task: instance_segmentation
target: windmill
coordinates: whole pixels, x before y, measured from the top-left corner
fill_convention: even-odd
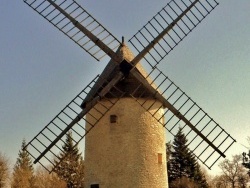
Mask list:
[[[181,126],[189,141],[189,148],[200,161],[210,169],[220,157],[225,157],[225,153],[235,141],[230,135],[168,77],[158,68],[158,64],[219,4],[214,0],[172,0],[164,7],[130,39],[129,43],[136,54],[135,56],[125,43],[124,38],[120,43],[113,35],[74,0],[24,0],[24,2],[36,11],[98,61],[106,55],[111,59],[101,74],[97,76],[63,109],[30,141],[25,148],[34,159],[34,163],[39,163],[51,173],[58,166],[63,159],[58,156],[58,152],[63,152],[62,147],[67,132],[71,131],[75,147],[81,140],[85,140],[85,187],[92,187],[167,187],[166,171],[165,132],[166,128],[173,136]]]

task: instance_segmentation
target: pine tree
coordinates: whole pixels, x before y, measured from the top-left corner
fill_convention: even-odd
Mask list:
[[[62,146],[63,152],[60,153],[60,158],[63,159],[56,168],[55,171],[61,179],[65,181],[67,183],[67,187],[70,188],[79,188],[79,187],[83,188],[83,182],[84,178],[83,173],[83,160],[81,156],[81,153],[79,153],[79,149],[76,147],[74,147],[74,145],[71,132],[66,133],[66,139],[64,145]]]
[[[189,162],[190,156],[190,152],[187,146],[187,140],[181,129],[179,129],[179,130],[175,137],[174,136],[173,147],[172,145],[173,150],[171,153],[171,157],[169,161],[169,170],[168,168],[169,174],[169,181],[171,182],[182,177],[188,177],[190,176],[189,173],[190,172],[189,167],[190,163]]]
[[[168,175],[170,186],[175,187],[177,187],[172,184],[175,184],[179,180],[183,180],[187,181],[192,182],[197,186],[195,187],[203,188],[207,188],[208,186],[204,174],[201,172],[199,164],[198,164],[196,159],[192,152],[189,149],[187,144],[188,142],[187,138],[180,127],[179,130],[177,134],[175,135],[172,147],[172,149],[170,153],[170,158],[168,162]]]
[[[11,187],[14,188],[33,188],[35,187],[34,176],[34,171],[32,161],[27,151],[23,150],[22,150],[25,146],[26,144],[25,139],[23,139],[22,144],[22,149],[19,151],[17,160],[14,167],[13,172],[13,178]]]
[[[205,175],[202,171],[199,164],[197,162],[194,175],[195,176],[191,179],[195,180],[193,181],[196,182],[199,188],[208,188],[209,186],[206,179]]]

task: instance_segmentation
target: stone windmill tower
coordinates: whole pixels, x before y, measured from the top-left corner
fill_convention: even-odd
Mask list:
[[[144,108],[131,96],[136,89],[140,84],[136,78],[129,74],[125,79],[117,83],[116,88],[111,91],[112,94],[107,94],[100,104],[96,106],[97,112],[94,108],[86,117],[87,122],[93,122],[98,114],[100,109],[104,110],[102,105],[109,107],[111,102],[116,103],[107,113],[91,132],[86,137],[85,154],[86,174],[85,179],[87,187],[94,183],[100,184],[104,187],[146,187],[150,186],[159,187],[167,187],[166,157],[165,138],[165,129],[162,125],[164,122],[164,115],[163,104],[156,98],[152,97],[152,93],[145,87],[141,88],[137,93],[143,92],[143,96],[140,96],[142,102],[147,101],[146,107],[153,105],[150,109],[151,113],[155,113],[155,116],[160,119],[159,122]],[[105,78],[109,80],[119,69],[115,68],[112,72],[109,67],[116,67],[116,63],[111,60],[106,68],[100,77],[100,79],[89,93],[90,96],[95,96],[100,87],[99,81]],[[134,58],[128,47],[122,44],[117,53],[123,59],[129,62]],[[146,76],[146,73],[139,64],[134,70],[138,73]],[[120,99],[116,102],[118,95]],[[107,75],[112,75],[108,78]],[[88,101],[88,94],[86,98]]]
[[[24,0],[24,2],[36,11],[97,60],[107,54],[111,59],[103,72],[94,79],[27,144],[25,148],[34,159],[34,163],[41,163],[50,173],[65,159],[58,156],[58,152],[63,152],[62,147],[67,132],[71,131],[74,144],[78,145],[81,140],[85,140],[85,187],[98,188],[132,187],[143,188],[150,187],[159,188],[168,187],[167,182],[165,135],[166,128],[173,136],[181,125],[189,141],[189,148],[202,163],[210,169],[220,157],[225,157],[225,153],[235,140],[202,109],[162,72],[158,69],[157,64],[185,38],[218,4],[215,0],[172,0],[129,40],[137,55],[134,55],[125,43],[119,41],[74,0]]]

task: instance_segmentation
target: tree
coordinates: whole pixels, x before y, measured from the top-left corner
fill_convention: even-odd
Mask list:
[[[226,188],[228,187],[228,183],[226,177],[223,175],[218,175],[214,177],[211,183],[211,187],[216,188]]]
[[[169,146],[167,147],[168,149],[167,153],[170,153],[170,157],[168,161],[168,172],[170,187],[176,187],[176,183],[181,181],[180,180],[186,182],[187,180],[194,185],[191,186],[194,186],[195,183],[197,187],[207,188],[208,186],[205,176],[202,172],[199,165],[196,160],[195,156],[193,154],[189,149],[187,144],[188,140],[187,140],[185,135],[182,130],[182,128],[179,128],[179,130],[175,136],[174,139],[171,152],[169,152]]]
[[[0,153],[0,188],[4,188],[6,186],[9,176],[9,167],[8,160],[4,155]]]
[[[243,166],[241,164],[241,155],[234,155],[231,161],[228,159],[226,159],[219,164],[219,166],[222,171],[223,176],[226,180],[231,186],[232,188],[241,187],[246,187],[246,183],[248,182],[248,178],[247,173]]]
[[[35,174],[36,180],[36,187],[39,188],[65,188],[67,187],[66,182],[62,180],[58,177],[56,173],[53,172],[49,174],[44,168],[40,167],[39,166],[36,170]]]
[[[208,171],[207,167],[203,166],[201,166],[201,171],[204,176],[209,188],[215,188],[214,183],[214,178],[215,178],[214,174],[211,174],[214,172],[210,171]],[[213,172],[211,173],[209,172]]]
[[[72,132],[68,132],[66,135],[66,139],[64,144],[62,148],[63,148],[63,152],[60,153],[60,158],[63,159],[56,168],[55,171],[61,179],[65,181],[67,183],[67,187],[70,188],[74,188],[83,187],[84,179],[84,175],[83,171],[84,167],[84,163],[78,148],[73,146]]]
[[[34,172],[32,161],[27,151],[23,150],[22,150],[25,146],[26,144],[25,139],[23,139],[22,144],[22,149],[19,151],[17,160],[14,167],[13,172],[13,177],[11,185],[12,188],[33,188],[35,187],[34,183],[35,185],[34,179],[35,181]]]
[[[195,176],[191,177],[198,186],[200,188],[208,188],[209,186],[207,182],[205,174],[203,173],[201,169],[199,164],[196,161],[196,165],[194,169],[194,175]]]
[[[238,187],[241,188],[247,188],[247,184],[249,180],[249,177],[245,174],[239,174],[238,179]]]
[[[250,177],[250,159],[249,161],[250,157],[250,149],[248,153],[248,154],[245,152],[242,153],[243,157],[242,155],[243,161],[242,165],[247,169],[248,169],[248,174]]]
[[[186,144],[187,144],[187,140],[181,129],[180,128],[174,139],[172,147],[171,156],[169,160],[169,169],[168,167],[169,181],[171,182],[182,177],[188,177],[189,175],[189,169],[187,168],[189,165],[188,161],[189,155],[189,150]]]
[[[172,146],[171,142],[169,141],[170,142],[166,143],[166,161],[168,162],[169,161],[171,156]]]
[[[246,168],[248,169],[248,174],[250,177],[250,152],[249,147],[243,146],[247,148],[248,148],[248,153],[244,152],[242,153],[243,157],[243,161],[242,165]],[[250,137],[247,137],[248,145],[250,145]]]
[[[197,184],[193,181],[190,179],[186,177],[182,177],[178,179],[177,179],[171,183],[170,187],[173,188],[199,188]]]

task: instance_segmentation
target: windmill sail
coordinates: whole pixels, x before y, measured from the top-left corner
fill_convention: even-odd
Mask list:
[[[211,168],[220,157],[225,157],[225,153],[234,142],[237,142],[217,123],[197,104],[184,92],[173,82],[156,67],[152,72],[145,77],[141,75],[142,79],[136,90],[131,94],[138,102],[144,108],[150,113],[151,109],[159,100],[162,102],[162,106],[158,109],[159,111],[162,107],[167,109],[162,117],[156,117],[156,113],[150,114],[159,122],[164,117],[167,121],[161,124],[173,135],[175,135],[180,127],[182,128],[186,136],[189,141],[188,146],[189,148],[202,163],[211,169]],[[155,102],[143,97],[139,97],[140,95],[143,96],[143,93],[149,91],[144,88],[148,88],[151,87],[152,95],[155,99]],[[149,86],[144,87],[149,83],[142,80],[149,80],[148,77],[152,80]],[[152,104],[149,104],[150,100]],[[140,76],[136,76],[137,78]]]
[[[198,24],[219,4],[214,0],[187,0],[189,1],[181,0],[172,0],[159,12],[141,29],[132,37],[129,41],[135,49],[139,54],[133,61],[135,63],[139,62],[142,58],[153,67],[157,64],[177,46]]]
[[[106,29],[94,18],[84,9],[76,2],[73,0],[24,0],[24,2],[37,12],[56,27],[97,60],[99,60],[106,55],[115,56],[114,51],[120,46],[120,42]]]
[[[147,66],[150,72],[147,76],[137,74],[133,69],[130,73],[138,79],[140,83],[132,95],[149,113],[154,104],[153,102],[148,108],[148,100],[144,98],[144,103],[139,96],[143,96],[142,88],[148,88],[145,91],[151,90],[152,96],[156,98],[155,102],[160,100],[165,108],[167,108],[164,117],[167,121],[166,123],[162,124],[172,135],[176,134],[179,127],[182,127],[185,131],[189,140],[189,148],[193,151],[197,158],[209,168],[211,168],[220,157],[225,157],[225,153],[228,149],[235,141],[233,138],[189,97],[165,75],[157,68],[157,64],[170,52],[218,5],[218,3],[214,0],[196,0],[190,1],[176,0],[172,0],[158,13],[140,30],[132,37],[129,41],[139,54],[130,62],[135,66],[140,60],[144,59],[144,67]],[[150,85],[144,80],[152,80]],[[154,113],[152,116],[156,118]]]
[[[28,143],[24,149],[34,158],[34,163],[39,163],[46,169],[51,173],[63,159],[61,159],[59,154],[64,152],[62,148],[65,139],[65,135],[68,131],[72,131],[72,137],[74,145],[75,146],[81,141],[111,108],[115,105],[118,100],[122,97],[123,93],[114,86],[112,85],[112,90],[105,88],[100,92],[100,96],[103,95],[102,98],[105,99],[106,103],[102,103],[99,99],[92,98],[91,103],[84,109],[82,109],[81,105],[84,99],[89,92],[96,83],[99,77],[97,76],[58,114]],[[88,113],[91,118],[91,123],[86,121],[85,114]],[[106,98],[103,96],[107,94],[113,96],[113,99]],[[100,104],[98,109],[94,107],[96,103]],[[92,109],[92,113],[89,112],[90,107]],[[90,126],[86,127],[86,123],[90,124]],[[105,92],[102,95],[101,92]]]

